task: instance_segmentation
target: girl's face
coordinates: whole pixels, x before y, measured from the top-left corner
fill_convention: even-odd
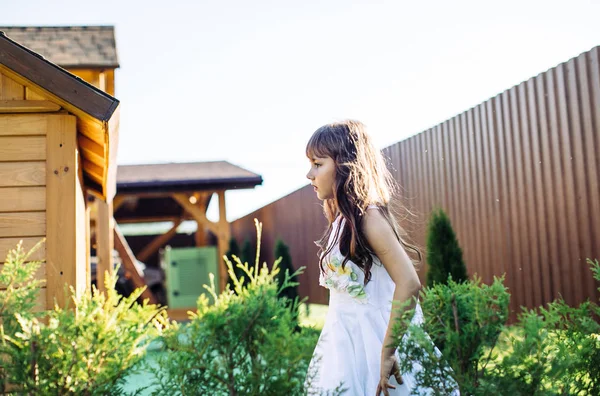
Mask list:
[[[323,200],[328,199],[332,199],[334,196],[333,192],[334,188],[335,172],[335,162],[331,157],[325,156],[327,157],[313,157],[309,158],[311,165],[310,171],[307,173],[306,177],[310,180],[313,187],[317,194],[318,199]]]

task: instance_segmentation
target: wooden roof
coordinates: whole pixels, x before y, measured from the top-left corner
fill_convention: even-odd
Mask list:
[[[118,137],[119,101],[106,93],[47,60],[35,52],[16,42],[0,32],[0,70],[12,79],[60,106],[77,117],[78,140],[81,150],[84,174],[87,186],[98,193],[103,199],[111,200],[115,193],[116,179],[116,154]]]
[[[114,26],[66,26],[60,27],[0,26],[0,30],[13,40],[19,43],[47,59],[62,67],[71,69],[82,68],[118,68],[119,64],[117,55]]]
[[[178,163],[138,165],[119,165],[117,173],[117,193],[160,192],[199,191],[208,190],[253,188],[257,185],[262,184],[262,176],[225,161],[215,161],[213,162]]]

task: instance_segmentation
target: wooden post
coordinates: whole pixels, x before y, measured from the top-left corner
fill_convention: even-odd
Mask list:
[[[195,241],[196,247],[201,247],[207,245],[207,231],[203,224],[197,222],[197,230],[195,236]],[[198,192],[193,194],[193,196],[196,202],[194,203],[205,213],[207,208],[206,202],[207,198],[210,193],[204,193]]]
[[[94,203],[88,201],[86,196],[84,196],[85,202],[85,216],[86,238],[86,258],[85,279],[86,291],[91,291],[91,228],[91,207]]]
[[[105,292],[105,272],[112,276],[114,269],[114,261],[113,257],[114,241],[114,223],[112,202],[108,203],[101,200],[97,200],[97,204],[96,235],[96,253],[98,260],[96,272],[97,286],[99,291]]]
[[[85,288],[86,277],[85,270],[86,261],[85,204],[85,199],[78,171],[79,166],[77,142],[76,117],[70,115],[58,114],[47,116],[46,148],[47,152],[46,165],[46,198],[47,202],[46,211],[46,255],[47,283],[46,304],[47,308],[53,307],[55,303],[62,307],[66,306],[69,300],[70,294],[67,286],[73,286],[79,295]]]
[[[226,213],[225,190],[218,191],[219,205],[219,219],[218,226],[219,230],[218,237],[218,259],[220,271],[220,290],[223,291],[226,287],[228,275],[227,268],[223,256],[227,253],[231,233],[229,224],[226,217]]]

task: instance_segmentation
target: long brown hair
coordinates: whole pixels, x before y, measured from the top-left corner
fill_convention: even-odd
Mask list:
[[[397,186],[387,167],[381,151],[375,148],[370,137],[365,131],[365,127],[360,121],[346,120],[346,121],[325,125],[315,131],[307,144],[306,153],[307,157],[331,157],[335,164],[335,176],[332,199],[326,199],[323,204],[324,212],[329,224],[322,238],[316,242],[320,249],[319,267],[324,271],[323,261],[338,242],[343,259],[342,267],[350,260],[360,267],[364,273],[365,285],[370,280],[374,253],[367,240],[362,229],[364,215],[369,205],[376,205],[392,229],[396,237],[405,249],[416,254],[421,262],[421,253],[417,247],[405,241],[401,230],[390,209],[390,200]],[[331,244],[328,244],[333,228],[333,223],[339,215],[344,223],[344,227],[339,226]]]

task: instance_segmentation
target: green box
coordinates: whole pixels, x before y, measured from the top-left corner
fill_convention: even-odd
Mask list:
[[[218,288],[219,283],[218,266],[218,252],[215,246],[205,247],[175,248],[167,246],[164,251],[164,266],[166,279],[167,293],[167,304],[169,308],[195,308],[197,305],[197,300],[200,295],[207,292],[203,285],[210,285],[209,272],[215,275],[215,284]]]

